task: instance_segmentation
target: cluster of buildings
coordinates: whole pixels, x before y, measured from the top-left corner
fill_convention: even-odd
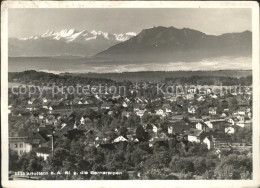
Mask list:
[[[206,144],[208,149],[245,145],[245,143],[233,143],[230,135],[235,134],[238,128],[252,129],[252,108],[250,105],[251,95],[245,93],[232,96],[220,96],[209,92],[197,97],[190,93],[186,95],[176,96],[167,96],[150,99],[149,100],[141,96],[129,97],[117,95],[105,95],[107,96],[93,95],[77,96],[70,99],[66,96],[55,99],[24,97],[25,105],[19,108],[11,103],[9,107],[9,117],[15,121],[11,127],[19,127],[19,131],[10,129],[9,134],[9,146],[11,150],[17,151],[18,155],[34,150],[38,156],[42,157],[46,160],[52,153],[54,148],[54,142],[74,130],[82,130],[87,138],[91,136],[92,140],[84,144],[99,147],[113,147],[121,143],[126,144],[129,142],[138,143],[141,141],[137,134],[138,129],[142,128],[147,136],[150,148],[157,143],[166,143],[174,137],[191,142],[202,143]],[[125,127],[119,126],[114,128],[112,137],[96,128],[93,117],[83,116],[78,117],[75,111],[82,110],[80,111],[89,110],[105,114],[113,118],[115,113],[117,113],[120,108],[120,118],[134,116],[140,118],[140,126],[130,127]],[[230,104],[234,98],[239,102],[235,107],[229,108],[230,105],[220,109],[216,104],[203,109],[205,113],[202,115],[197,114],[201,106],[206,100],[224,101]],[[147,123],[144,117],[157,117],[160,121]],[[177,102],[179,101],[186,101],[186,105]],[[26,128],[25,124],[29,124],[31,126]]]

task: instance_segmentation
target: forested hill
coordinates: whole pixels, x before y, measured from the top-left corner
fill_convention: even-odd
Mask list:
[[[212,85],[216,84],[229,85],[252,85],[252,71],[184,71],[162,72],[158,71],[152,72],[135,72],[113,73],[98,73],[76,74],[65,73],[60,75],[55,74],[30,70],[31,71],[17,72],[9,72],[8,82],[14,82],[30,84],[36,84],[38,85],[50,83],[54,83],[57,85],[61,84],[65,85],[88,84],[103,83],[107,83],[107,84],[116,82],[129,81],[135,82],[136,81],[144,81],[172,83],[185,84]]]
[[[114,82],[110,79],[104,78],[91,78],[79,76],[65,75],[59,75],[50,73],[42,72],[38,72],[34,70],[27,70],[29,71],[19,72],[9,72],[8,75],[8,81],[11,82],[16,82],[30,84],[37,84],[41,85],[42,83],[46,84],[47,83],[55,83],[56,85],[61,84],[66,85],[85,84],[101,83],[102,82],[106,83],[110,83]]]
[[[212,80],[213,78],[214,77],[225,78],[230,79],[227,77],[233,78],[248,77],[250,80],[252,75],[252,70],[221,70],[219,71],[148,71],[134,72],[112,73],[95,73],[73,74],[68,74],[71,75],[79,75],[84,77],[93,78],[106,78],[111,79],[117,81],[123,81],[128,80],[133,82],[140,81],[145,81],[158,82],[165,81],[165,79],[169,80],[170,79],[186,77],[200,77],[200,78],[204,77],[205,81],[209,79],[210,76]],[[250,82],[252,83],[252,79]],[[195,80],[190,80],[193,81]]]

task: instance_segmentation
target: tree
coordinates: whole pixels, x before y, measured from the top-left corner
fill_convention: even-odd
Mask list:
[[[188,158],[181,158],[177,156],[174,156],[171,161],[170,165],[173,172],[179,173],[183,172],[181,173],[195,172],[194,165],[192,161]]]
[[[19,169],[20,169],[25,172],[38,172],[42,170],[44,165],[44,161],[43,158],[39,157],[37,157],[36,153],[33,151],[32,151],[28,153],[25,153],[19,158],[18,163]]]
[[[136,137],[137,137],[140,142],[141,140],[141,142],[146,140],[146,133],[144,129],[140,124],[136,129]]]
[[[18,165],[18,161],[19,157],[17,153],[18,152],[12,151],[14,150],[9,149],[9,171],[16,171],[20,170]]]
[[[200,175],[204,173],[205,173],[205,172],[207,168],[205,161],[205,159],[203,158],[197,158],[194,160],[194,164],[195,172]]]
[[[246,157],[248,156],[242,155],[230,154],[230,155],[222,157],[220,162],[215,169],[214,173],[218,179],[240,179],[243,177],[245,178],[250,176],[244,175],[247,174],[251,174],[252,172],[252,158]]]

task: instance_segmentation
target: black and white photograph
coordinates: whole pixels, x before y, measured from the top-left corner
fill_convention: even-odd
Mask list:
[[[2,173],[9,185],[18,186],[20,182],[34,182],[35,187],[45,181],[74,183],[103,182],[100,186],[106,187],[106,182],[120,182],[116,180],[131,180],[129,184],[135,180],[142,182],[168,182],[168,186],[189,184],[177,184],[185,180],[230,180],[228,184],[222,181],[222,185],[253,186],[260,186],[259,177],[259,24],[259,5],[255,2],[219,2],[194,2],[193,6],[183,2],[127,2],[71,2],[71,8],[67,2],[42,2],[24,3],[6,2],[2,8],[1,62],[1,96],[2,162],[6,164]],[[194,181],[190,181],[190,188]]]

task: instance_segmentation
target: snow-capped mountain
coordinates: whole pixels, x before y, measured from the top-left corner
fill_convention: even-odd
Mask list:
[[[102,31],[96,31],[94,30],[90,32],[86,30],[78,31],[74,29],[65,29],[58,32],[52,31],[47,31],[41,35],[32,36],[25,38],[9,38],[9,56],[48,56],[71,55],[75,55],[88,56],[93,55],[106,49],[118,43],[123,42],[127,40],[136,35],[136,34],[132,32],[117,34],[116,33],[112,34]]]

